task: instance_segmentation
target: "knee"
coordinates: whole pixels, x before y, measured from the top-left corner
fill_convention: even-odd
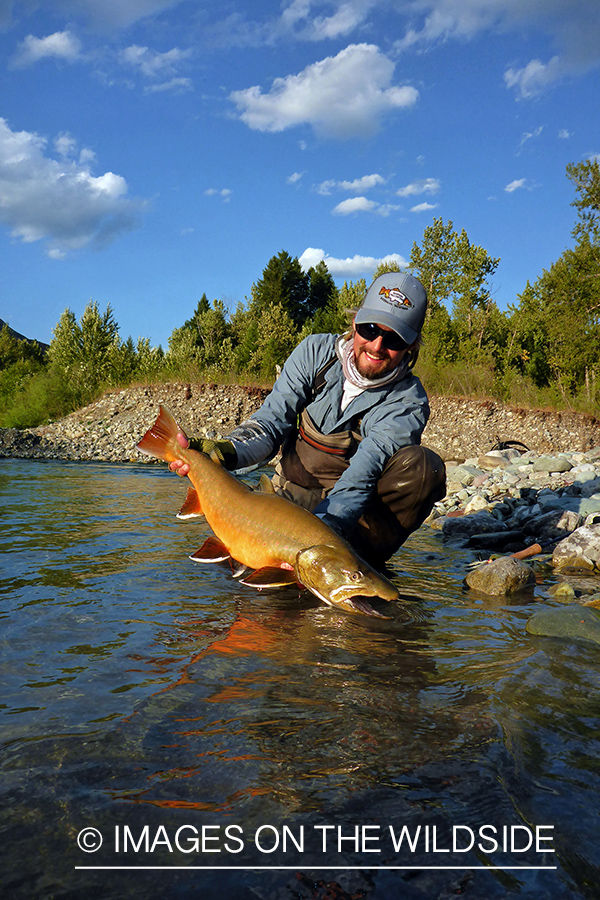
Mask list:
[[[403,492],[408,490],[414,496],[424,496],[435,495],[435,500],[440,499],[446,494],[446,474],[445,465],[441,457],[429,448],[421,445],[409,445],[398,450],[389,460],[382,474],[380,481],[383,491]]]

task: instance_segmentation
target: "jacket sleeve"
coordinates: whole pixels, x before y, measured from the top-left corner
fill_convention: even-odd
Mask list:
[[[271,459],[289,434],[296,428],[298,414],[306,405],[311,396],[315,374],[334,352],[335,336],[327,335],[312,335],[305,339],[292,351],[271,391],[258,411],[233,431],[229,437],[235,447],[238,458],[238,469]]]
[[[421,435],[429,417],[429,406],[426,394],[418,379],[411,377],[407,386],[392,392],[385,402],[376,405],[364,415],[361,426],[363,437],[348,467],[328,494],[315,510],[316,515],[326,514],[335,517],[342,529],[353,526],[363,513],[376,488],[377,483],[387,462],[401,447],[420,443]]]

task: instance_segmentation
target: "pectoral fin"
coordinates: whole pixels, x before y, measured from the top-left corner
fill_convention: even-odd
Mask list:
[[[257,588],[274,587],[280,587],[298,583],[293,571],[281,569],[277,567],[264,567],[252,572],[240,580],[240,583]]]
[[[211,536],[204,543],[196,552],[189,557],[196,562],[209,563],[222,562],[230,559],[230,553],[222,542],[217,537]]]
[[[204,515],[203,514],[200,501],[197,491],[191,485],[187,492],[186,498],[180,510],[177,515],[177,518],[185,519]]]

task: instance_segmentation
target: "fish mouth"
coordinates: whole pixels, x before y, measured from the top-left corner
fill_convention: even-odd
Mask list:
[[[388,620],[392,617],[382,614],[374,608],[366,597],[356,596],[347,601],[350,605],[350,611],[354,611],[375,618]]]
[[[365,615],[370,617],[389,620],[391,617],[378,612],[370,603],[370,599],[383,600],[378,595],[363,595],[357,594],[344,596],[340,597],[335,595],[339,594],[343,587],[334,592],[328,597],[322,594],[311,587],[309,590],[329,606],[340,608],[347,612]]]
[[[339,587],[331,591],[331,599],[336,603],[358,601],[360,600],[366,602],[370,599],[375,599],[387,602],[398,599],[398,592],[390,583],[390,590],[383,591],[379,591],[370,586],[362,586],[346,584]]]

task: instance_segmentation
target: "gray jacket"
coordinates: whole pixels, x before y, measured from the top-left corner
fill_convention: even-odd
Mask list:
[[[398,381],[381,387],[370,388],[353,399],[342,413],[341,406],[344,378],[339,360],[326,372],[324,388],[312,399],[315,376],[335,354],[337,335],[320,334],[309,336],[296,347],[286,362],[271,392],[259,410],[230,435],[238,454],[239,468],[270,458],[296,428],[298,414],[306,408],[317,428],[324,434],[355,429],[358,421],[361,440],[348,468],[315,511],[316,514],[328,513],[344,523],[354,523],[361,515],[389,458],[403,446],[420,443],[421,435],[429,417],[428,399],[419,379],[411,373]]]

